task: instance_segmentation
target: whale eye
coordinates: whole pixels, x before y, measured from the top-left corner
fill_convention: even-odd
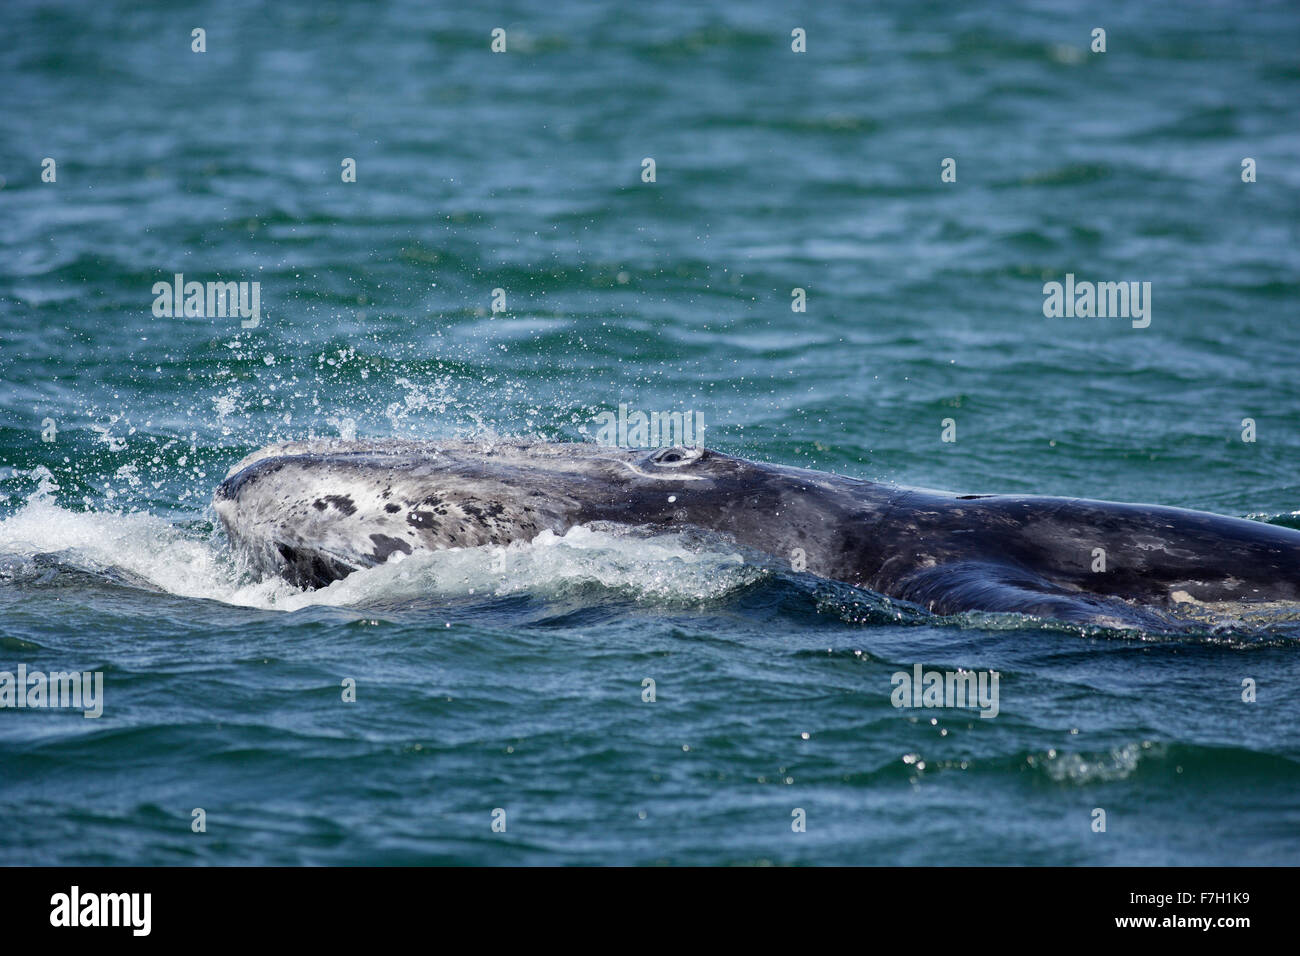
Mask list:
[[[702,450],[697,448],[688,448],[680,446],[675,446],[658,450],[650,456],[650,461],[661,467],[680,467],[691,463],[699,459],[702,454]]]

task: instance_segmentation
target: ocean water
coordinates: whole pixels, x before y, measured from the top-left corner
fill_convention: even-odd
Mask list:
[[[251,577],[231,558],[209,502],[228,465],[265,443],[311,435],[592,439],[595,415],[616,408],[699,412],[711,447],[752,458],[925,487],[1100,497],[1192,507],[1300,527],[1300,125],[1300,9],[1293,4],[967,3],[538,4],[48,3],[8,0],[0,55],[0,671],[102,671],[104,712],[0,709],[0,864],[1286,864],[1300,857],[1300,614],[1281,610],[1267,626],[1222,619],[1178,637],[1098,631],[1024,618],[911,614],[868,593],[766,568],[675,533],[648,540],[586,527],[524,545],[451,551],[362,572],[317,593]],[[999,712],[893,707],[892,675],[915,667],[999,672]],[[1151,282],[1150,320],[1044,317],[1043,283],[1078,280]],[[188,279],[260,282],[260,319],[155,316],[153,284]]]

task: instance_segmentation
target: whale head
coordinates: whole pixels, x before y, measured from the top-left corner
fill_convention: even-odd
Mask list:
[[[274,572],[301,586],[322,586],[355,570],[387,561],[395,554],[526,541],[547,529],[560,534],[581,523],[602,522],[667,528],[693,526],[761,539],[763,522],[778,526],[791,474],[808,476],[805,481],[829,480],[829,476],[759,464],[694,446],[636,450],[598,445],[536,442],[422,442],[389,440],[289,442],[263,449],[235,464],[214,494],[214,507],[237,551],[260,573]]]

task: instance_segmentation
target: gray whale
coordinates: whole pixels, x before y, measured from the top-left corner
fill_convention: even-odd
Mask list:
[[[1300,603],[1300,530],[1177,508],[1059,497],[960,494],[893,486],[792,467],[758,463],[704,449],[679,447],[640,451],[595,445],[513,441],[491,442],[295,441],[265,448],[236,463],[214,494],[214,506],[236,550],[258,574],[278,574],[301,587],[320,587],[395,554],[531,540],[545,529],[560,534],[577,525],[601,521],[655,529],[699,528],[722,533],[743,547],[771,555],[791,568],[879,593],[944,615],[968,611],[1015,612],[1067,621],[1122,626],[1145,623],[1144,611],[1219,604]]]

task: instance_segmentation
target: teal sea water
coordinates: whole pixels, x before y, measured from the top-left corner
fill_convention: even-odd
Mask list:
[[[102,671],[104,713],[0,709],[0,864],[1288,864],[1300,859],[1300,613],[1281,611],[1266,626],[1216,618],[1192,635],[1110,633],[1015,617],[936,619],[842,586],[756,567],[674,535],[648,541],[585,528],[523,547],[454,551],[366,571],[315,594],[252,578],[232,560],[209,502],[228,465],[269,441],[323,435],[591,439],[597,413],[615,408],[700,412],[710,447],[752,458],[931,488],[1086,496],[1192,507],[1300,527],[1300,8],[1285,3],[1053,3],[590,4],[66,3],[9,0],[0,52],[0,669]],[[915,666],[1000,672],[1000,714],[892,707],[891,674]],[[1043,284],[1070,273],[1082,280],[1151,282],[1151,321],[1043,317]],[[153,284],[185,278],[260,282],[260,325],[219,317],[155,317]],[[1090,52],[1093,27],[1107,30],[1106,53]],[[807,30],[807,53],[791,52],[793,28]],[[957,182],[940,182],[943,158],[956,159]]]

